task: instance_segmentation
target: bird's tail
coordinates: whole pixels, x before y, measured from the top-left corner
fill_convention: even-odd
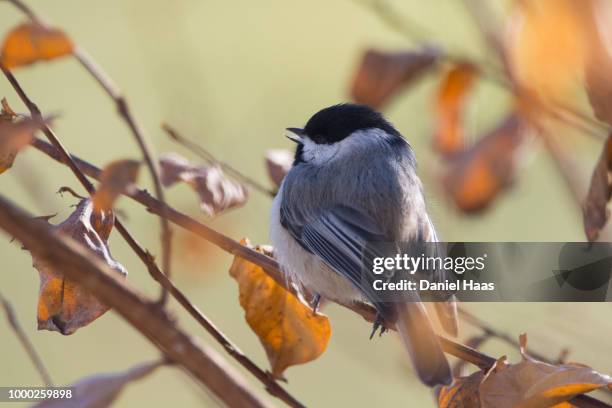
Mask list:
[[[429,386],[442,385],[448,385],[453,381],[449,364],[442,350],[437,337],[433,329],[425,309],[422,303],[418,301],[396,303],[396,326],[401,339],[404,345],[407,350],[415,370],[422,382]]]

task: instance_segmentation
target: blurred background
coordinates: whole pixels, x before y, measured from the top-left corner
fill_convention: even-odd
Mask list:
[[[287,126],[301,126],[318,109],[350,99],[348,90],[364,51],[371,47],[389,51],[409,49],[415,45],[361,3],[348,0],[274,0],[225,2],[204,0],[161,1],[109,0],[104,2],[32,1],[28,4],[65,31],[98,61],[126,94],[136,116],[142,121],[158,153],[176,151],[197,162],[197,158],[167,139],[159,126],[164,120],[220,158],[263,183],[269,183],[263,158],[267,149],[293,147],[283,134]],[[445,241],[583,241],[582,217],[550,157],[534,141],[515,185],[481,214],[466,216],[454,208],[441,191],[438,174],[440,158],[431,149],[433,99],[440,77],[429,74],[387,106],[384,112],[414,147],[435,224]],[[371,326],[353,314],[331,304],[324,310],[331,318],[333,335],[326,353],[314,362],[287,370],[288,390],[308,406],[434,406],[433,394],[415,378],[394,335],[368,340]],[[124,370],[135,363],[158,358],[157,350],[112,311],[71,336],[36,329],[37,273],[31,266],[31,256],[5,235],[0,238],[0,290],[12,302],[21,321],[57,384],[67,384],[89,374]],[[131,134],[116,114],[114,105],[76,61],[67,58],[18,70],[15,75],[44,113],[59,115],[53,128],[70,151],[100,166],[114,159],[141,157]],[[612,370],[609,341],[612,331],[610,304],[466,304],[470,312],[514,336],[527,332],[531,348],[554,359],[564,347],[570,350],[569,358],[610,374]],[[269,367],[262,347],[244,320],[236,282],[227,275],[232,257],[175,227],[174,281],[217,325],[262,367]],[[30,148],[18,156],[14,169],[0,176],[0,192],[37,215],[57,214],[54,223],[66,218],[76,200],[54,194],[63,185],[81,191],[70,171]],[[474,58],[488,58],[484,42],[462,1],[388,1],[398,17],[405,16],[429,28],[428,39],[439,46]],[[212,220],[200,212],[195,195],[187,186],[179,185],[166,190],[169,204],[234,238],[249,237],[253,243],[266,243],[270,198],[252,190],[248,204]],[[215,402],[197,388],[187,376],[175,368],[163,368],[150,377],[127,388],[115,406],[215,406]],[[481,80],[472,94],[465,117],[469,138],[476,138],[499,120],[512,102],[506,91]],[[0,318],[0,385],[40,385],[39,377],[6,322]],[[146,248],[159,255],[158,220],[125,198],[117,204],[126,215],[126,224]],[[129,281],[153,297],[159,289],[116,232],[111,239],[112,254],[129,270]],[[594,141],[575,142],[571,154],[582,172],[576,176],[587,182],[602,145]],[[0,1],[0,36],[25,19],[9,3]],[[217,349],[216,343],[172,302],[183,327]],[[481,350],[496,357],[505,354],[516,360],[518,352],[493,339]],[[0,92],[18,112],[26,111],[4,78],[0,83]],[[508,2],[491,2],[502,17],[507,11]],[[476,331],[464,324],[459,338],[463,340]],[[140,184],[152,191],[148,174],[141,172]]]

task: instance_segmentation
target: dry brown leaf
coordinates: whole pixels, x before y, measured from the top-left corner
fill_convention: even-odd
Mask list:
[[[87,377],[67,386],[71,388],[73,393],[72,398],[68,399],[50,399],[34,405],[35,408],[104,408],[111,407],[124,389],[129,384],[142,379],[153,373],[156,369],[165,363],[158,360],[158,362],[143,363],[135,366],[124,372],[114,373],[97,374]]]
[[[435,101],[435,117],[436,129],[434,135],[434,146],[438,152],[444,155],[452,155],[462,150],[465,142],[465,138],[463,132],[462,115],[465,108],[467,95],[472,88],[477,74],[477,70],[472,64],[466,63],[455,65],[446,75],[439,86]]]
[[[252,330],[256,333],[264,347],[272,368],[272,375],[278,379],[284,379],[283,374],[286,369],[291,366],[308,362],[318,358],[326,349],[331,333],[330,323],[327,317],[318,313],[314,314],[310,307],[290,293],[265,273],[262,268],[243,259],[236,257],[230,269],[230,275],[239,283],[240,303],[245,312],[246,319]],[[260,247],[256,247],[257,252],[270,254]],[[248,241],[242,240],[242,245],[248,245]]]
[[[586,366],[569,364],[554,365],[535,360],[526,354],[526,337],[524,334],[521,338],[521,347],[522,361],[516,364],[508,364],[504,359],[500,359],[487,374],[480,385],[480,399],[483,407],[508,408],[542,408],[564,403],[579,395],[604,387],[610,387],[612,383],[612,377],[597,372]]]
[[[190,171],[192,167],[188,160],[176,153],[166,153],[159,156],[160,172],[160,181],[166,188],[182,180],[181,176],[185,171]]]
[[[588,192],[585,200],[583,204],[583,219],[584,229],[588,240],[592,242],[596,240],[601,230],[605,225],[609,217],[609,212],[607,208],[608,202],[612,194],[612,136],[608,136],[594,170],[592,175]]]
[[[513,78],[523,87],[535,94],[546,99],[558,100],[567,96],[569,91],[572,91],[577,83],[589,45],[588,28],[584,26],[584,21],[581,16],[581,9],[585,2],[572,0],[522,0],[514,3],[516,7],[508,21],[506,49]]]
[[[4,121],[8,121],[12,122],[16,120],[18,116],[9,105],[7,100],[5,99],[7,98],[2,98],[0,102],[1,106],[0,115],[0,122]]]
[[[493,202],[497,195],[512,183],[518,162],[519,148],[523,140],[524,126],[522,119],[518,116],[513,114],[487,135],[482,138],[470,148],[451,158],[443,178],[443,184],[446,190],[458,208],[466,212],[474,212],[484,209]]]
[[[380,108],[385,104],[399,91],[418,78],[425,72],[434,65],[440,55],[436,50],[427,49],[418,51],[391,53],[370,49],[365,52],[352,85],[351,95],[354,100],[359,103],[367,104],[373,107]]]
[[[0,174],[11,168],[18,153],[21,149],[30,144],[34,136],[35,131],[41,127],[41,123],[32,119],[12,120],[2,120],[0,117]]]
[[[248,191],[245,186],[225,176],[225,175],[219,166],[212,166],[204,168],[199,168],[192,172],[187,173],[183,176],[183,180],[191,186],[198,194],[200,198],[200,209],[210,216],[215,216],[229,209],[242,206],[247,201],[248,195]]]
[[[462,408],[467,407],[472,408],[476,408],[480,407],[479,387],[484,375],[482,371],[478,371],[466,377],[455,378],[450,386],[442,386],[438,395],[438,408]]]
[[[116,200],[121,194],[129,189],[137,179],[140,166],[140,162],[133,160],[118,160],[112,162],[104,167],[100,179],[100,184],[92,199],[94,204],[94,211],[104,211],[111,210]]]
[[[40,285],[38,307],[38,330],[46,330],[57,331],[65,335],[72,334],[78,329],[92,322],[107,311],[108,307],[100,302],[96,297],[75,282],[67,278],[58,270],[44,259],[32,252],[33,266],[39,271]],[[70,237],[84,246],[119,274],[123,276],[127,275],[127,271],[123,266],[113,259],[108,246],[108,239],[114,223],[114,216],[111,211],[103,212],[94,212],[92,203],[90,199],[82,199],[74,211],[66,220],[52,228],[60,234]]]
[[[294,154],[290,151],[286,149],[271,149],[266,152],[265,160],[269,178],[270,178],[276,187],[279,188],[285,176],[291,168],[294,160]]]
[[[229,209],[241,206],[248,200],[248,191],[245,186],[227,177],[218,165],[204,166],[199,166],[191,165],[186,159],[175,153],[169,153],[160,156],[161,181],[165,186],[169,186],[181,181],[187,184],[193,188],[199,196],[200,200],[200,207],[208,216],[215,216]]]
[[[3,44],[0,60],[5,67],[10,69],[31,64],[40,61],[50,60],[70,54],[74,51],[74,45],[68,36],[62,30],[51,28],[47,28],[35,23],[23,23],[11,30],[6,37]]]

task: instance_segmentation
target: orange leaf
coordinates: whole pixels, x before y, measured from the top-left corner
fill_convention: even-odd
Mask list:
[[[482,371],[477,371],[470,375],[471,376],[455,378],[450,386],[442,386],[438,395],[438,408],[445,408],[480,407],[479,387],[484,375]]]
[[[443,180],[444,187],[455,203],[457,207],[466,212],[474,212],[486,208],[500,192],[511,184],[516,169],[519,148],[523,139],[523,120],[513,113],[504,122],[470,148],[462,153],[451,158]]]
[[[104,211],[111,210],[117,198],[127,189],[131,187],[136,180],[138,176],[140,165],[139,161],[131,160],[117,160],[105,166],[102,172],[100,180],[100,185],[92,199],[94,206],[94,211]]]
[[[74,50],[74,46],[72,42],[65,33],[58,29],[43,27],[42,25],[34,23],[23,23],[11,30],[5,39],[2,49],[0,60],[6,68],[14,68],[31,64],[40,61],[51,60],[63,56],[71,54]]]
[[[44,330],[57,331],[65,335],[71,334],[79,328],[89,324],[107,311],[108,307],[100,302],[97,298],[77,284],[64,276],[62,272],[50,264],[43,258],[38,257],[36,253],[32,253],[33,265],[39,272],[40,284],[38,308],[38,330]],[[60,234],[68,236],[80,243],[91,251],[93,256],[97,256],[118,273],[125,276],[127,272],[124,267],[112,258],[108,245],[108,238],[114,222],[114,216],[112,212],[94,212],[92,203],[90,199],[82,199],[76,209],[66,220],[52,228]]]
[[[548,407],[567,402],[576,396],[585,393],[604,387],[609,387],[612,383],[612,377],[597,372],[586,366],[569,364],[559,365],[553,365],[536,360],[526,355],[524,351],[526,344],[526,337],[521,340],[522,347],[522,361],[516,364],[507,364],[503,358],[497,362],[486,375],[480,386],[480,399],[483,407],[510,408],[527,408]]]
[[[588,27],[585,27],[581,14],[586,1],[564,0],[522,0],[515,2],[516,7],[509,20],[506,48],[513,77],[521,86],[546,99],[559,100],[575,87],[589,46]]]
[[[459,152],[463,147],[465,138],[463,133],[462,118],[466,98],[473,85],[477,72],[476,68],[472,65],[467,63],[463,63],[456,66],[447,73],[439,87],[435,102],[435,120],[437,128],[434,135],[434,146],[442,155],[449,155]]]
[[[589,241],[593,241],[597,239],[600,231],[608,221],[609,216],[609,212],[607,208],[608,202],[612,194],[612,186],[610,181],[612,166],[612,135],[608,137],[605,143],[592,175],[587,196],[583,204],[583,222],[586,235]]]
[[[352,85],[351,92],[352,98],[357,102],[379,108],[388,102],[391,97],[419,77],[428,69],[433,66],[439,56],[438,51],[428,50],[394,53],[388,53],[370,49],[365,52]]]
[[[326,349],[331,333],[331,328],[327,317],[318,313],[314,314],[310,307],[298,299],[265,273],[262,268],[240,258],[236,257],[230,269],[230,275],[239,283],[240,303],[245,312],[246,319],[252,330],[256,333],[263,345],[271,365],[273,376],[278,379],[283,379],[283,372],[290,366],[309,362],[319,357]],[[267,253],[263,248],[257,246],[256,251]],[[242,240],[243,245],[248,245],[248,241]]]

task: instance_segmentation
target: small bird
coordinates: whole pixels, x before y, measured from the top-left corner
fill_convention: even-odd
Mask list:
[[[270,235],[276,259],[290,281],[314,295],[317,305],[321,298],[342,303],[365,302],[372,304],[379,313],[373,332],[383,320],[395,323],[415,370],[422,382],[428,385],[449,384],[452,380],[450,369],[418,293],[410,290],[407,301],[389,302],[373,289],[363,275],[363,254],[370,242],[436,242],[437,237],[426,207],[421,182],[416,173],[416,161],[411,147],[398,131],[379,113],[367,106],[354,104],[339,104],[321,110],[310,118],[304,128],[288,128],[287,136],[297,144],[293,166],[284,179],[274,200],[271,212]],[[436,302],[436,311],[444,328],[455,335],[457,329],[455,301]]]

